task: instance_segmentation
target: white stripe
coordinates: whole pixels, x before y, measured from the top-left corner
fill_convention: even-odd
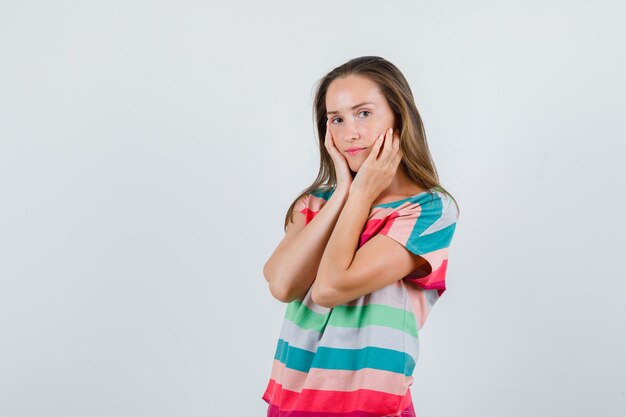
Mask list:
[[[345,349],[360,349],[370,346],[394,350],[408,353],[416,363],[419,352],[419,339],[403,331],[385,326],[371,325],[359,328],[349,328],[326,325],[323,335],[314,330],[304,330],[289,320],[285,320],[281,329],[280,338],[293,346],[314,353],[318,347],[325,347]]]

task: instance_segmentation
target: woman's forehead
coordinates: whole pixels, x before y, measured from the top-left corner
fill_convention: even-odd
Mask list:
[[[376,106],[381,103],[383,97],[377,84],[362,77],[351,77],[344,79],[337,79],[330,84],[326,95],[326,105],[329,114],[335,113],[342,110],[348,111],[365,104]]]

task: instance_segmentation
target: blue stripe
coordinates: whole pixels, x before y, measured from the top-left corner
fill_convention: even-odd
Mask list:
[[[425,231],[438,221],[442,220],[443,213],[443,203],[441,198],[431,200],[429,203],[421,204],[421,212],[405,245],[410,251],[416,254],[421,255],[445,248],[449,247],[456,227],[456,221],[441,230],[428,234],[423,235],[424,230]]]
[[[335,188],[331,188],[325,189],[320,187],[310,193],[310,194],[315,196],[319,198],[323,198],[324,200],[328,200],[335,190]]]
[[[449,226],[433,233],[414,238],[413,233],[405,246],[414,253],[421,255],[445,248],[449,247],[453,237],[456,226],[456,222]]]
[[[334,369],[339,370],[357,370],[365,368],[370,368],[403,374],[407,376],[412,375],[416,363],[411,356],[403,352],[371,346],[360,349],[345,349],[326,347],[318,347],[317,352],[312,352],[291,346],[285,341],[280,338],[274,359],[278,360],[288,368],[304,372],[309,372],[310,368]]]

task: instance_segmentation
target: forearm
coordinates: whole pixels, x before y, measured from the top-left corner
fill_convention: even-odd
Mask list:
[[[283,301],[288,302],[296,298],[301,299],[305,296],[316,276],[322,254],[347,198],[347,192],[336,190],[306,227],[299,232],[287,245],[277,248],[268,261],[264,271],[270,285],[270,289],[273,294]]]
[[[351,194],[344,205],[321,257],[316,279],[313,284],[312,297],[316,303],[323,304],[333,297],[333,289],[340,288],[341,278],[351,265],[359,245],[360,238],[368,218],[372,201],[360,194]]]

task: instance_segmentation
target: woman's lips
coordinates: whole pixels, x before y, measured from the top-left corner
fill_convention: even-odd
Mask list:
[[[357,149],[349,150],[345,151],[350,155],[355,155],[359,153],[359,152],[364,150],[366,148],[359,148]]]

